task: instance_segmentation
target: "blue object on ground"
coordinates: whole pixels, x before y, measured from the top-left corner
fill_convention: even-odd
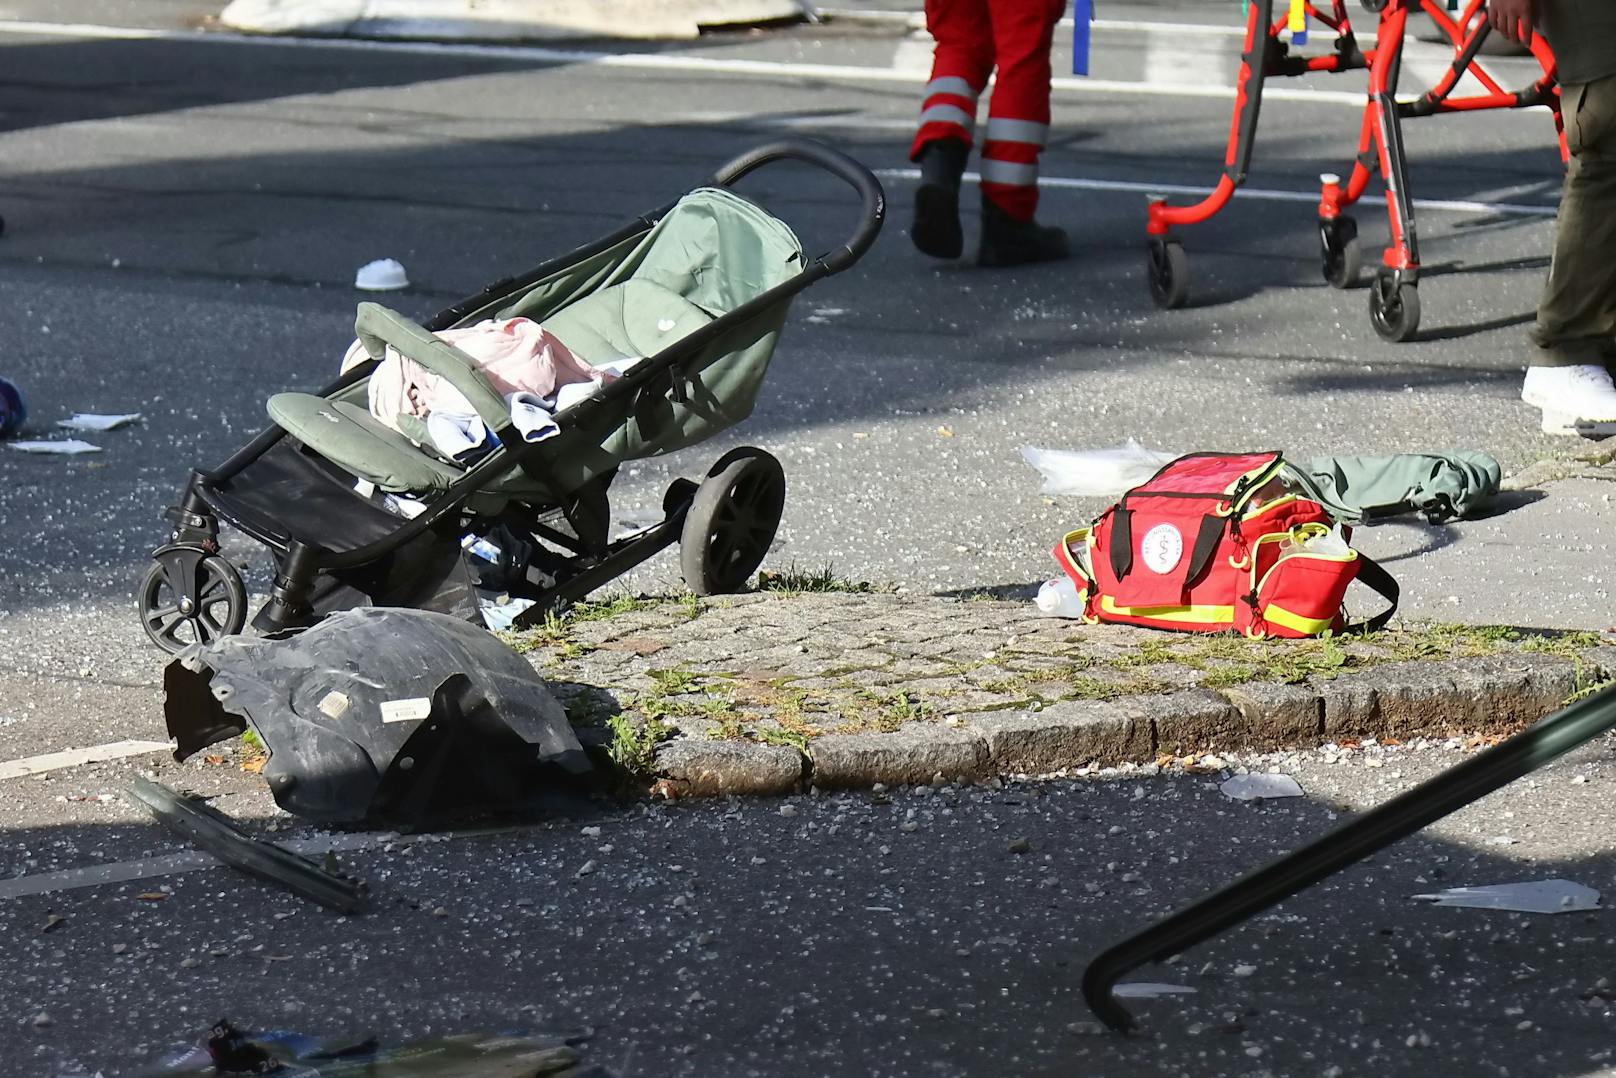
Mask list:
[[[19,389],[9,380],[0,377],[0,437],[5,437],[20,430],[25,422],[27,414],[26,404]]]

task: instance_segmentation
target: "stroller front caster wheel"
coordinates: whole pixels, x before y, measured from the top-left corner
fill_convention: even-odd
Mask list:
[[[1177,240],[1153,240],[1149,246],[1149,256],[1147,268],[1147,279],[1152,297],[1157,306],[1164,309],[1174,309],[1182,306],[1187,296],[1187,260],[1182,246]]]
[[[761,449],[744,447],[731,451],[715,463],[694,494],[680,536],[681,571],[689,590],[700,596],[732,593],[740,590],[762,562],[775,536],[783,513],[785,490],[784,470],[778,460]]]
[[[1420,322],[1420,303],[1417,287],[1411,283],[1397,283],[1390,274],[1377,277],[1370,291],[1369,308],[1372,326],[1380,337],[1391,342],[1406,342],[1414,336]]]
[[[136,597],[142,624],[147,635],[160,649],[175,655],[196,642],[205,644],[242,631],[247,617],[247,597],[241,576],[225,559],[194,547],[179,546],[162,549],[140,583]]]
[[[1360,281],[1362,258],[1355,219],[1348,217],[1341,217],[1333,220],[1320,220],[1320,227],[1323,277],[1331,287],[1339,289],[1354,288]]]

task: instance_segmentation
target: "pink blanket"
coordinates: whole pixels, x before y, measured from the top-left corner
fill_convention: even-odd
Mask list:
[[[562,386],[582,382],[604,382],[614,377],[574,355],[557,337],[529,318],[481,321],[469,327],[440,331],[435,335],[469,355],[496,392],[503,396],[520,391],[547,399]],[[388,347],[385,357],[369,379],[369,410],[387,427],[397,430],[397,417],[404,415],[423,418],[436,410],[469,416],[476,410],[450,383]],[[350,345],[341,367],[345,371],[368,358],[360,342]]]

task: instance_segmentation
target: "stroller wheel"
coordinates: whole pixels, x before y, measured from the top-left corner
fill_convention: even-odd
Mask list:
[[[1411,283],[1399,283],[1388,273],[1377,276],[1370,290],[1369,302],[1371,323],[1379,336],[1391,342],[1405,342],[1413,337],[1420,320],[1420,304],[1417,287]]]
[[[697,595],[728,594],[739,590],[761,563],[774,538],[784,509],[785,479],[780,461],[761,449],[744,447],[731,451],[714,464],[692,498],[681,533],[681,568],[687,586]]]
[[[1177,240],[1153,239],[1149,245],[1149,259],[1147,269],[1147,278],[1152,297],[1157,306],[1166,309],[1174,309],[1182,306],[1187,296],[1187,260],[1182,246]]]
[[[1323,276],[1327,283],[1336,289],[1347,289],[1358,285],[1361,269],[1361,248],[1358,238],[1356,222],[1352,217],[1340,217],[1333,220],[1320,220],[1320,227]]]
[[[196,547],[173,546],[157,552],[157,561],[147,570],[136,595],[143,628],[150,639],[167,653],[178,653],[194,643],[210,643],[222,637],[241,632],[247,618],[247,599],[243,582],[237,572],[222,556],[210,555]]]

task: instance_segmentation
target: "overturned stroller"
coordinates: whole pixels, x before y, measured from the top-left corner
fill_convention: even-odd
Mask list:
[[[749,416],[794,295],[857,262],[877,237],[885,214],[883,190],[871,172],[839,151],[805,140],[786,140],[757,148],[722,167],[712,182],[596,241],[515,279],[501,280],[418,326],[376,303],[361,303],[355,325],[364,360],[319,394],[279,393],[267,405],[273,424],[214,470],[193,470],[181,501],[164,514],[174,530],[137,589],[139,613],[149,639],[169,653],[243,631],[249,610],[243,579],[219,551],[219,526],[225,522],[271,550],[274,581],[252,624],[262,634],[304,627],[335,611],[369,605],[426,609],[475,620],[479,602],[463,548],[468,537],[490,538],[499,552],[492,581],[513,597],[533,600],[518,625],[566,606],[678,541],[684,580],[697,595],[739,590],[768,552],[783,512],[785,484],[780,462],[759,448],[741,447],[721,456],[699,484],[680,477],[665,491],[661,521],[625,538],[611,540],[608,490],[621,463],[691,447]],[[595,367],[634,358],[620,376],[554,413],[557,432],[530,442],[513,420],[510,406],[467,354],[433,333],[515,316],[535,320]],[[367,406],[368,378],[395,352],[453,387],[487,428],[491,451],[466,467],[433,451],[432,442],[380,424]],[[758,167],[788,158],[816,166],[850,185],[860,204],[857,225],[846,244],[809,262],[788,226],[729,188]],[[389,506],[389,496],[412,498],[419,513],[409,520]]]

